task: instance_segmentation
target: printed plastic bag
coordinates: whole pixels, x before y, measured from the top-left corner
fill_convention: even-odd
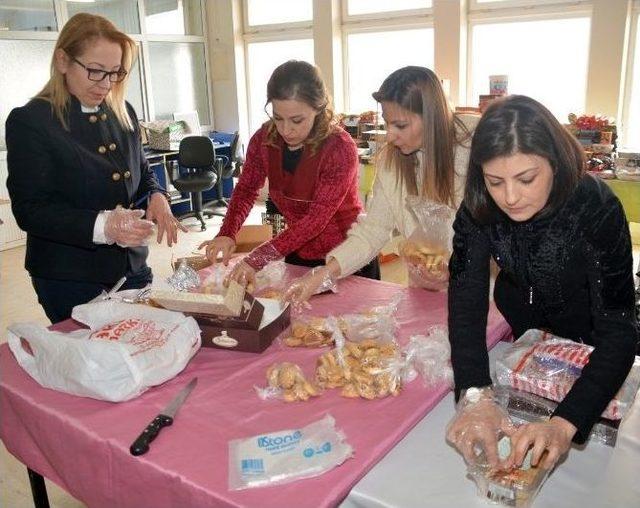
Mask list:
[[[455,210],[448,206],[416,196],[407,196],[406,203],[413,213],[419,225],[408,238],[399,247],[399,253],[406,261],[412,287],[426,287],[430,289],[442,289],[448,280],[448,264],[452,249],[453,223],[455,216]]]
[[[302,428],[285,430],[257,435],[249,438],[233,440],[229,442],[229,490],[237,490],[286,483],[300,479],[318,476],[340,465],[353,454],[353,449],[346,441],[344,434],[335,428],[335,419],[327,414],[323,419],[314,422]]]
[[[25,323],[11,325],[8,329],[8,344],[20,366],[42,386],[75,395],[116,402],[132,399],[151,387],[164,382],[179,374],[201,345],[200,330],[194,319],[179,313],[142,305],[128,304],[113,300],[75,306],[72,313],[73,319],[90,327],[67,333],[51,331],[39,324]]]
[[[554,336],[546,332],[531,329],[524,333],[496,362],[496,377],[499,385],[509,386],[559,402],[563,400],[572,387],[577,378],[581,375],[582,369],[588,362],[593,346]],[[602,414],[602,417],[611,420],[621,420],[633,402],[640,385],[640,361],[637,357],[630,372],[621,388]]]

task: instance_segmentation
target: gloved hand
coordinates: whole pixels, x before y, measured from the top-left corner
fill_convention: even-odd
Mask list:
[[[493,469],[506,467],[505,464],[500,464],[498,453],[498,440],[504,435],[511,436],[517,431],[505,410],[494,399],[491,388],[473,389],[479,392],[477,397],[466,397],[462,396],[455,415],[447,427],[446,438],[464,457],[468,465],[472,467],[476,465],[487,466]]]
[[[230,281],[234,280],[251,292],[255,286],[256,270],[244,261],[240,261],[235,265],[231,271],[225,278],[223,282],[224,286],[228,287]]]
[[[222,254],[222,261],[225,266],[228,264],[231,254],[236,250],[236,244],[234,239],[226,236],[218,236],[212,240],[204,242],[199,245],[198,249],[206,248],[205,252],[208,259],[213,263],[218,263],[218,255]]]
[[[337,292],[337,284],[329,266],[318,266],[309,271],[303,276],[292,281],[287,290],[283,296],[283,300],[296,304],[301,304],[308,301],[312,295],[321,293],[327,291]]]
[[[184,232],[189,230],[179,222],[173,215],[168,201],[161,193],[157,192],[151,195],[147,208],[146,217],[157,225],[157,243],[161,243],[164,235],[166,232],[166,243],[170,247],[177,242],[178,235],[177,233],[178,229]]]
[[[547,452],[546,456],[540,465],[544,469],[551,469],[562,456],[569,451],[573,437],[576,432],[576,427],[562,417],[554,416],[548,421],[524,424],[517,429],[511,437],[511,453],[505,462],[505,467],[515,466],[520,467],[528,450],[532,447],[532,456],[531,465],[537,466],[543,454]]]
[[[148,238],[153,234],[153,222],[142,219],[146,211],[140,209],[132,210],[122,208],[118,206],[114,209],[106,212],[106,218],[104,228],[104,234],[109,243],[115,243],[122,247],[135,247],[148,244]]]

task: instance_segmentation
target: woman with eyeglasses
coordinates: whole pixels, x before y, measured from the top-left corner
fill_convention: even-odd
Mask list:
[[[267,103],[272,105],[271,118],[254,134],[249,144],[242,174],[232,196],[226,216],[217,237],[201,245],[210,260],[216,262],[220,256],[225,265],[235,248],[235,236],[249,213],[266,179],[268,179],[270,197],[286,220],[287,228],[270,241],[255,249],[233,268],[229,278],[246,285],[253,281],[256,273],[271,261],[284,258],[287,263],[312,267],[324,264],[325,255],[345,239],[347,231],[363,208],[358,196],[358,158],[356,145],[348,133],[336,125],[325,85],[317,68],[307,62],[291,60],[277,67],[267,83]],[[372,263],[361,270],[360,275],[372,278],[380,278],[377,263]]]
[[[135,111],[124,99],[128,75],[136,54],[136,43],[120,31],[107,19],[89,14],[77,14],[62,28],[53,53],[50,79],[41,91],[24,106],[12,110],[6,122],[7,157],[9,176],[7,182],[13,212],[18,224],[27,233],[26,264],[39,301],[52,323],[69,318],[73,307],[91,300],[126,275],[127,279],[123,288],[140,288],[152,281],[152,273],[146,262],[148,251],[146,244],[156,224],[158,243],[165,234],[168,246],[176,242],[179,224],[172,214],[166,198],[142,152],[138,121]],[[147,212],[135,208],[147,198]]]

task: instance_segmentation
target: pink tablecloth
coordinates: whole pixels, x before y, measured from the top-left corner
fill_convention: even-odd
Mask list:
[[[264,402],[255,395],[253,385],[264,385],[265,371],[272,362],[286,360],[299,363],[308,375],[313,372],[318,351],[286,348],[275,342],[266,352],[260,355],[203,348],[179,376],[132,401],[116,404],[67,395],[42,388],[18,366],[6,344],[0,346],[0,435],[8,450],[29,467],[55,482],[91,507],[147,507],[280,506],[315,507],[336,505],[346,496],[352,486],[440,401],[447,391],[444,387],[427,391],[419,380],[407,385],[400,396],[372,401],[345,399],[333,391],[307,403]],[[321,417],[330,412],[355,450],[355,456],[325,475],[284,485],[239,491],[228,491],[228,442],[232,439],[303,426]],[[397,315],[400,326],[400,341],[406,341],[411,334],[423,332],[428,325],[446,323],[446,294],[414,289],[403,289],[397,285],[353,277],[341,282],[340,294],[316,297],[311,314],[321,315],[356,311],[387,302],[401,289],[403,296]],[[199,376],[199,383],[178,414],[172,427],[165,429],[144,456],[132,457],[128,449],[134,438],[193,376]],[[510,332],[508,326],[493,306],[488,323],[488,343],[491,347]],[[430,450],[416,450],[427,455]]]

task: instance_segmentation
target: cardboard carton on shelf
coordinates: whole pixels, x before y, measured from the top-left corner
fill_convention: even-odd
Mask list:
[[[236,253],[245,253],[251,251],[260,245],[272,239],[272,229],[271,225],[248,225],[241,227],[235,238],[236,242]]]

